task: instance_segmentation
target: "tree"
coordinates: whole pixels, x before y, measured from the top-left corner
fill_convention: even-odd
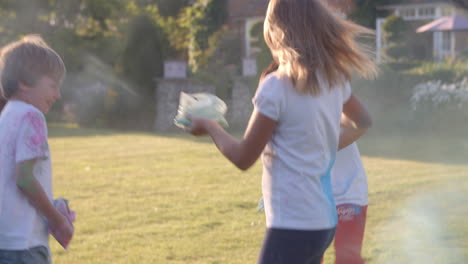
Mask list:
[[[70,76],[79,76],[87,70],[88,62],[84,59],[89,55],[108,66],[119,79],[130,80],[133,85],[132,89],[137,91],[143,97],[148,99],[148,104],[140,104],[142,109],[148,109],[154,94],[155,85],[152,79],[162,76],[163,63],[166,58],[190,59],[191,68],[196,71],[206,66],[217,49],[223,30],[223,25],[227,17],[227,0],[196,0],[194,4],[192,0],[35,0],[0,0],[0,44],[5,44],[29,33],[40,34],[63,58]],[[67,86],[63,90],[64,100],[72,97],[73,90]],[[113,87],[118,94],[120,88]],[[95,82],[102,81],[94,76]]]
[[[201,68],[207,65],[209,59],[215,51],[223,31],[223,26],[227,18],[227,0],[198,0],[191,6],[187,6],[181,10],[177,18],[171,17],[164,19],[162,23],[171,45],[177,51],[175,57],[184,59],[188,58],[189,64],[193,72],[197,72]]]
[[[409,31],[407,23],[400,17],[400,16],[394,15],[388,17],[383,25],[384,35],[386,41],[389,42],[402,42]]]
[[[378,16],[378,12],[377,7],[381,6],[394,3],[394,0],[355,0],[356,7],[352,13],[349,16],[350,19],[359,24],[369,28],[375,28],[375,22]]]
[[[269,48],[266,43],[264,39],[263,32],[263,21],[257,23],[252,26],[249,33],[252,37],[255,40],[251,43],[253,47],[257,48],[258,52],[255,55],[257,59],[257,66],[259,70],[259,75],[273,60],[273,58]]]
[[[432,36],[428,34],[422,34],[415,38],[413,37],[415,33],[416,28],[422,25],[422,22],[416,21],[406,21],[398,16],[393,15],[388,17],[383,25],[384,38],[385,38],[387,45],[385,48],[385,52],[387,56],[396,60],[422,60],[427,59],[431,56],[432,52],[427,46],[426,42],[431,41]]]
[[[384,37],[388,45],[385,48],[385,53],[390,57],[397,60],[406,58],[407,59],[410,55],[410,50],[408,47],[408,43],[407,39],[409,31],[409,28],[406,22],[399,16],[395,15],[388,17],[383,25]]]
[[[158,6],[160,11],[161,15],[165,17],[176,17],[180,12],[183,8],[189,6],[190,2],[191,1],[185,0],[156,0]]]
[[[165,57],[165,50],[167,45],[161,29],[151,18],[145,15],[134,17],[129,26],[127,42],[123,51],[122,60],[122,65],[123,71],[127,77],[129,79],[139,87],[140,94],[146,97],[153,98],[155,85],[153,79],[156,77],[161,77],[163,72],[163,64]]]

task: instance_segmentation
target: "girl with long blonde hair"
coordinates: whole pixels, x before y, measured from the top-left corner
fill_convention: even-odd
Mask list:
[[[332,191],[330,173],[338,150],[357,140],[371,126],[371,119],[366,109],[352,93],[349,83],[352,74],[370,77],[376,74],[376,68],[363,46],[355,41],[355,37],[372,32],[337,16],[319,0],[270,0],[264,26],[264,36],[275,61],[265,70],[253,100],[254,108],[249,124],[242,139],[236,140],[214,121],[193,117],[189,131],[196,136],[209,135],[223,155],[239,168],[245,170],[252,166],[261,154],[263,163],[262,188],[266,218],[266,233],[258,264],[318,264],[334,236],[337,223],[337,214]]]

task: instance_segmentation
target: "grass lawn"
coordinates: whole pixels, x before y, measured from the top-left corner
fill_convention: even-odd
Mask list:
[[[241,172],[220,155],[210,140],[194,138],[186,135],[168,135],[129,133],[58,126],[51,126],[49,133],[53,162],[55,195],[69,199],[71,207],[77,211],[76,233],[69,252],[64,251],[55,241],[51,241],[54,264],[101,263],[211,263],[255,263],[262,241],[265,223],[263,214],[256,211],[257,202],[261,196],[261,162],[246,172]],[[363,252],[369,264],[413,263],[468,263],[468,141],[442,144],[435,140],[390,138],[380,139],[370,136],[361,140],[360,146],[369,179],[369,203],[367,226]],[[332,246],[327,253],[325,264],[334,263]]]

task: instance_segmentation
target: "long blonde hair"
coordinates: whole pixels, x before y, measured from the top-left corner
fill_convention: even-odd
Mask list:
[[[284,74],[290,78],[299,92],[319,95],[322,90],[318,75],[322,76],[329,89],[342,85],[351,79],[351,75],[355,73],[363,77],[370,78],[377,74],[376,64],[370,58],[371,54],[370,49],[356,41],[356,37],[368,34],[373,36],[373,31],[341,18],[333,12],[319,0],[270,0],[264,26],[264,37],[276,63]]]

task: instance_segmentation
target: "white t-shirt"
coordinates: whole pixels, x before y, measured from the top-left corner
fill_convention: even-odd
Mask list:
[[[366,174],[362,163],[358,147],[356,143],[353,143],[337,153],[335,164],[332,169],[332,186],[336,205],[345,204],[353,204],[363,206],[368,205],[368,187]]]
[[[349,99],[351,92],[349,84],[332,90],[324,89],[319,97],[299,93],[294,88],[288,77],[280,77],[275,73],[271,73],[261,83],[253,100],[254,106],[258,112],[278,122],[271,139],[267,144],[262,155],[263,166],[262,187],[267,227],[302,230],[317,230],[333,228],[337,223],[337,217],[331,185],[331,169],[334,163],[338,145],[340,130],[340,119],[344,102]]]
[[[31,205],[26,197],[19,189],[16,182],[16,164],[25,160],[38,159],[33,169],[35,178],[41,185],[50,200],[52,200],[51,162],[47,138],[47,129],[44,115],[33,106],[21,101],[12,100],[8,102],[0,115],[0,238],[0,249],[9,250],[23,250],[42,245],[48,248],[48,231],[46,221],[38,211]]]

